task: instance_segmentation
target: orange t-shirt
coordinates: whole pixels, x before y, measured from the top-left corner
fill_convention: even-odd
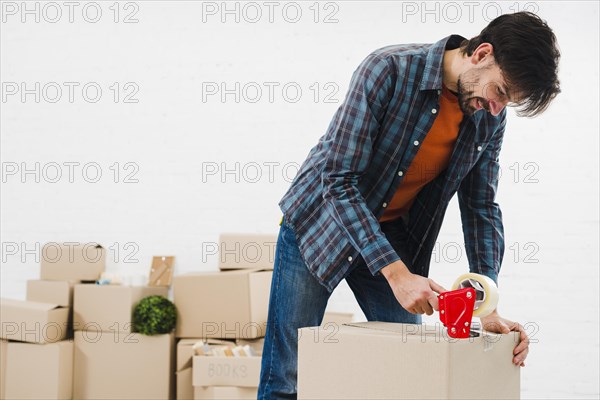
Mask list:
[[[405,214],[410,208],[420,190],[428,183],[437,177],[448,165],[458,134],[459,128],[463,115],[456,96],[451,93],[447,87],[443,84],[439,108],[439,113],[405,174],[404,178],[396,192],[379,220],[381,222],[395,219]]]

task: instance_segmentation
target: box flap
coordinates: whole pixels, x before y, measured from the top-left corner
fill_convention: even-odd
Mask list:
[[[99,244],[96,242],[48,242],[48,243],[43,244],[42,249],[50,247],[58,247],[63,248],[78,247],[82,247],[86,246],[95,248],[96,249],[103,249],[103,246]]]
[[[384,322],[376,322],[367,322],[349,323],[341,324],[346,326],[385,332],[395,333],[403,335],[436,336],[449,337],[447,330],[442,324],[407,324]],[[502,334],[487,331],[471,330],[478,335],[487,338],[484,342],[488,348],[494,344]],[[509,335],[514,334],[514,332],[510,332]],[[452,339],[456,341],[461,339]]]
[[[191,367],[192,358],[194,354],[193,345],[197,342],[202,340],[200,339],[182,339],[178,341],[176,348],[176,371],[181,371],[188,367]]]
[[[183,338],[185,339],[181,339],[177,342],[177,346],[192,346],[199,341],[203,341],[202,340],[201,338],[195,339],[197,338]]]
[[[65,307],[69,307],[72,305],[73,293],[73,287],[76,282],[45,280],[28,280],[26,290],[26,300],[31,301],[56,304]]]
[[[353,327],[377,331],[381,331],[405,335],[439,335],[445,333],[445,329],[441,324],[437,325],[421,324],[410,324],[374,321],[367,322],[347,323],[342,325]]]
[[[1,298],[0,303],[4,306],[9,306],[17,308],[32,310],[36,310],[47,311],[58,308],[61,308],[61,306],[56,304],[39,302],[33,301],[29,301]]]
[[[177,277],[192,276],[220,275],[228,274],[229,275],[239,275],[262,271],[267,270],[262,268],[254,268],[252,269],[226,270],[199,271],[189,272],[182,274],[177,275]]]
[[[354,319],[354,314],[349,312],[340,312],[326,311],[323,318],[321,325],[329,324],[333,323],[339,325],[352,323],[353,317]]]

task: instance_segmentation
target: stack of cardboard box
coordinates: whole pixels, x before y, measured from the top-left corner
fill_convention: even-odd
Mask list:
[[[266,329],[268,302],[275,250],[276,235],[221,235],[219,272],[185,274],[174,278],[174,299],[178,310],[176,331],[172,334],[149,336],[133,333],[132,312],[142,298],[152,295],[168,296],[168,287],[130,286],[96,283],[104,281],[106,250],[99,245],[66,243],[45,245],[42,250],[41,279],[27,282],[27,301],[2,299],[0,350],[0,398],[107,399],[171,399],[175,397],[175,370],[177,379],[178,398],[239,398],[256,397],[260,368],[263,339]],[[230,340],[230,345],[251,346],[253,350],[245,357],[194,356],[193,345],[212,338]],[[179,339],[175,364],[175,336]]]
[[[0,322],[1,327],[0,372],[0,399],[70,399],[72,395],[73,350],[72,333],[73,287],[78,282],[97,280],[105,268],[105,249],[94,243],[83,244],[73,243],[50,243],[42,247],[41,268],[41,279],[27,281],[26,300],[1,299]]]
[[[275,250],[276,237],[272,235],[243,235],[223,234],[219,240],[219,272],[188,273],[174,277],[174,301],[178,311],[176,336],[179,340],[177,350],[177,399],[221,399],[256,398],[259,380],[261,355],[241,357],[194,355],[193,345],[207,339],[229,339],[235,341],[252,341],[254,348],[262,350],[262,342],[266,329],[269,296]]]
[[[151,336],[133,333],[132,316],[134,308],[142,298],[152,295],[168,296],[168,287],[95,285],[105,269],[105,250],[99,245],[50,244],[42,248],[41,279],[28,281],[26,301],[2,299],[0,303],[0,399],[174,399],[176,370],[177,399],[256,399],[267,319],[268,303],[275,250],[275,235],[221,235],[219,272],[191,273],[174,277],[174,299],[178,312],[175,333]],[[519,340],[518,334],[498,335],[480,332],[467,339],[450,339],[442,326],[393,324],[377,322],[351,323],[353,315],[346,313],[327,313],[321,326],[299,330],[298,398],[519,398],[520,370],[512,364],[512,350]],[[175,337],[179,339],[175,359]]]
[[[262,349],[264,342],[263,338],[248,340],[240,339],[236,340],[196,339],[179,339],[177,346],[177,399],[239,399],[256,398],[259,378]],[[246,345],[250,346],[252,356],[237,357],[221,355],[217,356],[204,354],[197,348],[227,347],[231,349],[238,348]]]
[[[73,396],[77,399],[170,399],[174,397],[174,383],[172,377],[174,358],[174,337],[173,333],[149,336],[133,332],[132,319],[133,310],[139,301],[148,296],[157,295],[168,297],[168,287],[97,285],[77,284],[74,289],[74,317],[75,339],[73,387]]]

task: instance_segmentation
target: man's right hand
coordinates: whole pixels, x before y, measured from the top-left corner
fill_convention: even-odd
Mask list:
[[[433,310],[438,310],[438,303],[437,294],[447,291],[431,279],[427,278],[411,273],[402,261],[399,260],[382,268],[380,272],[384,275],[393,291],[396,298],[403,308],[414,314],[425,314],[429,315],[433,314]]]

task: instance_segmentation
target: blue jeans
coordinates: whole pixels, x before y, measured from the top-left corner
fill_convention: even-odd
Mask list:
[[[293,230],[284,220],[281,226],[276,247],[274,268],[270,296],[267,327],[264,345],[258,399],[295,399],[297,394],[297,330],[302,327],[319,326],[322,322],[326,306],[331,293],[312,276],[302,259]],[[358,257],[345,279],[353,292],[362,310],[369,321],[401,322],[406,323],[421,323],[421,316],[409,313],[397,301],[386,279],[381,275],[373,276],[366,266],[362,257]],[[406,238],[406,227],[402,219],[382,223],[381,227],[390,243],[405,263],[411,258],[406,254],[403,244]],[[412,269],[411,265],[407,264],[408,269]]]

